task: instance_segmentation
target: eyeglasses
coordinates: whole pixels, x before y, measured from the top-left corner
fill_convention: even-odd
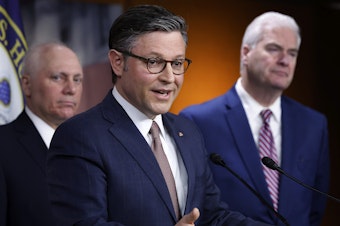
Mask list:
[[[166,60],[161,58],[145,58],[126,51],[119,51],[122,53],[128,56],[133,57],[142,61],[146,64],[148,72],[152,74],[157,74],[163,72],[166,67],[167,63],[171,64],[173,74],[177,75],[181,75],[185,73],[192,62],[191,60],[186,58],[184,59],[179,59],[171,61]]]

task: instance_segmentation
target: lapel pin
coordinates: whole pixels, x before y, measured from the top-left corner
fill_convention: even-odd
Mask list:
[[[178,132],[179,137],[183,137],[185,135],[181,132]]]

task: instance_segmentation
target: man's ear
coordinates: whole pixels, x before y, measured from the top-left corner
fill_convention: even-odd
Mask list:
[[[247,65],[248,63],[248,54],[250,51],[250,47],[248,45],[244,45],[243,47],[242,45],[241,54],[241,60],[243,65]]]
[[[109,59],[110,61],[111,67],[115,74],[119,77],[121,76],[124,70],[124,63],[125,63],[123,54],[114,49],[111,49],[108,54]]]
[[[22,90],[25,96],[30,96],[31,94],[31,76],[24,74],[26,75],[22,75],[21,80],[21,84]]]

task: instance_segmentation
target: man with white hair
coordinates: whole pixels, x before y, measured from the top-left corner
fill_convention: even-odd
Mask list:
[[[281,94],[287,89],[293,80],[301,38],[298,25],[292,17],[276,12],[266,12],[253,20],[247,28],[244,35],[240,53],[240,77],[232,88],[224,94],[205,103],[186,108],[180,114],[192,119],[200,128],[203,133],[208,151],[212,153],[218,153],[229,167],[242,177],[248,184],[267,201],[263,202],[233,175],[219,166],[212,166],[214,178],[222,193],[222,199],[228,203],[232,209],[239,211],[252,218],[268,223],[282,225],[284,220],[279,218],[273,210],[279,212],[291,226],[313,226],[320,225],[324,213],[326,202],[325,197],[313,192],[268,168],[261,163],[262,157],[270,157],[285,171],[309,185],[324,192],[328,192],[329,182],[329,150],[327,120],[324,115]]]
[[[0,141],[1,145],[0,156],[0,226],[51,226],[55,225],[48,197],[48,191],[46,177],[46,158],[52,137],[57,127],[66,120],[75,115],[79,107],[83,88],[83,70],[80,62],[75,52],[61,43],[52,42],[33,46],[25,55],[21,79],[21,84],[26,104],[25,108],[15,120],[8,124],[0,126]]]

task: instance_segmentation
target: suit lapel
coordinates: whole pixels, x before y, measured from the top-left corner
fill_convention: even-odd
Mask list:
[[[295,119],[296,112],[292,111],[290,107],[288,107],[284,97],[283,97],[281,101],[282,109],[282,126],[281,130],[282,134],[282,152],[281,167],[284,171],[289,172],[293,172],[295,160],[294,162],[293,160],[298,158],[297,154],[294,150],[296,145],[300,145],[294,141],[294,137],[301,137],[296,133],[300,133],[295,128],[291,128],[299,121]],[[283,175],[280,175],[280,180],[279,207],[279,211],[281,211],[283,215],[288,216],[292,210],[290,201],[292,197],[290,193],[291,189],[284,189],[291,186],[292,181]]]
[[[188,191],[186,203],[186,210],[190,210],[194,207],[190,204],[195,203],[192,201],[195,197],[195,195],[193,191],[195,190],[194,186],[196,183],[195,178],[196,180],[195,170],[194,166],[192,163],[192,158],[191,153],[193,152],[185,151],[184,152],[184,148],[187,148],[192,141],[191,140],[189,134],[186,133],[184,128],[181,127],[181,124],[175,122],[174,117],[171,117],[170,114],[164,114],[163,117],[164,126],[166,127],[170,135],[174,140],[176,144],[176,146],[181,156],[185,166],[185,168],[187,172],[188,178]]]
[[[118,140],[122,143],[126,150],[131,156],[138,164],[145,174],[154,185],[155,188],[173,216],[175,220],[176,218],[175,213],[173,209],[170,195],[165,181],[158,164],[156,159],[154,156],[150,147],[142,135],[129,117],[123,109],[118,103],[112,96],[111,91],[104,101],[103,113],[104,117],[112,123],[112,125],[110,129],[110,133]]]
[[[266,183],[262,169],[260,159],[257,148],[253,139],[249,125],[247,121],[244,117],[246,116],[243,109],[237,108],[228,113],[228,122],[235,139],[236,145],[237,143],[239,153],[251,179],[253,184],[255,185],[255,189],[257,190],[270,200],[269,195],[267,191]],[[261,177],[261,180],[257,179]]]
[[[254,188],[259,194],[265,198],[268,203],[272,203],[270,197],[263,172],[258,150],[253,137],[244,109],[240,100],[236,92],[235,85],[232,90],[228,93],[226,103],[227,113],[226,118],[229,125],[237,146],[239,147],[237,149],[250,178],[255,187]],[[271,213],[273,218],[277,218]]]
[[[39,133],[32,122],[24,111],[19,115],[18,120],[14,121],[14,128],[16,132],[18,135],[20,144],[23,146],[23,149],[41,169],[44,174],[45,174],[46,170],[46,158],[47,152],[48,150]]]

